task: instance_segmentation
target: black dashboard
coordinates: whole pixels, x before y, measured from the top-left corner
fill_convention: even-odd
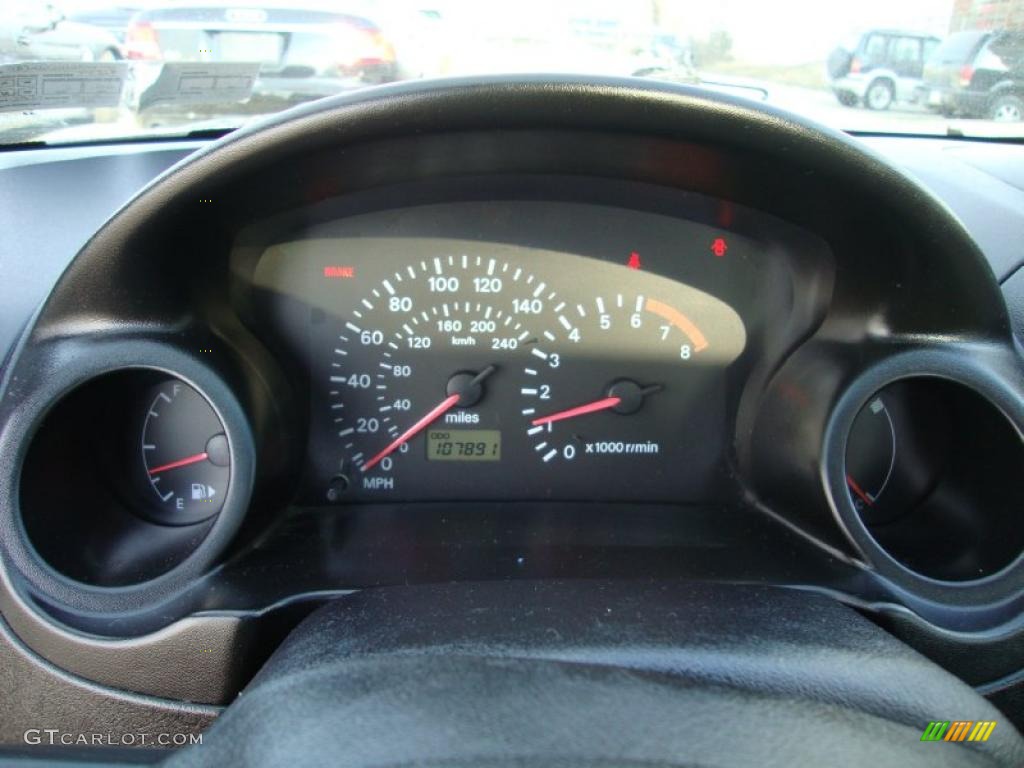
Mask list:
[[[378,102],[351,97],[240,132],[193,154],[168,146],[119,155],[36,162],[28,155],[0,170],[0,199],[47,212],[34,188],[59,164],[72,174],[124,177],[107,199],[79,200],[75,226],[10,239],[1,258],[11,296],[0,330],[11,343],[0,402],[0,608],[16,642],[78,677],[116,689],[190,704],[181,711],[204,722],[232,698],[297,620],[330,597],[379,585],[559,578],[679,579],[779,585],[836,596],[998,700],[1019,702],[1024,641],[1024,493],[1015,479],[1024,458],[1024,367],[1012,326],[1019,264],[1024,192],[1011,164],[974,194],[942,170],[951,153],[978,173],[988,147],[921,139],[851,139],[730,99],[642,88],[622,94],[558,83],[541,86],[449,86],[440,111],[421,108],[426,95],[406,86]],[[935,177],[942,202],[865,145],[899,159],[906,145],[912,172]],[[26,236],[44,256],[25,291]],[[108,221],[116,201],[180,159]]]

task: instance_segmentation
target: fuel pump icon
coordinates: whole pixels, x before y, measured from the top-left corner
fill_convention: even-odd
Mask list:
[[[215,496],[216,492],[213,486],[211,486],[199,483],[191,483],[191,496],[192,500],[207,500],[211,499]]]

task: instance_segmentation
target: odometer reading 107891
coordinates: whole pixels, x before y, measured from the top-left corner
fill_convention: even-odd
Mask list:
[[[444,461],[496,461],[501,459],[501,432],[497,430],[445,430],[430,430],[427,434],[427,458],[431,460]]]

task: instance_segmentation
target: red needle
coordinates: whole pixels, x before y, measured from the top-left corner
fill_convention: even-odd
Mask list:
[[[204,452],[183,459],[165,464],[148,470],[148,474],[152,476],[161,472],[182,467],[187,466],[204,461],[208,459],[208,454]]]
[[[446,398],[391,443],[362,466],[361,471],[365,473],[374,467],[381,461],[457,404],[461,398],[462,394],[453,394]]]
[[[848,474],[846,478],[848,485],[855,494],[869,506],[873,507],[874,503],[868,494],[866,494],[849,474]]]
[[[533,426],[538,426],[592,413],[613,408],[621,403],[621,397],[609,397],[580,406],[535,419],[531,422]]]

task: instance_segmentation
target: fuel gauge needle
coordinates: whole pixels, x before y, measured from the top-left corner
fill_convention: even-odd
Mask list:
[[[208,453],[204,452],[162,465],[148,470],[148,474],[152,476],[163,472],[194,464],[205,461],[209,458]]]

